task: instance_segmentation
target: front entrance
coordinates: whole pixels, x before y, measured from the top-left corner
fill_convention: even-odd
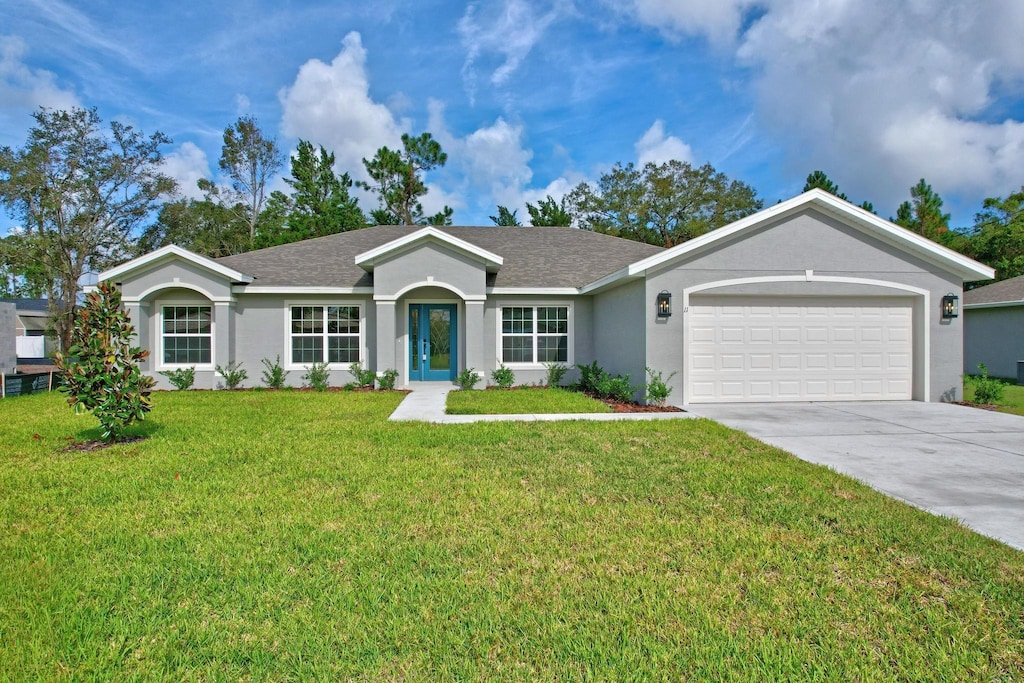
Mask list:
[[[457,307],[453,304],[412,304],[409,308],[409,323],[410,381],[453,381],[457,374],[457,312]]]

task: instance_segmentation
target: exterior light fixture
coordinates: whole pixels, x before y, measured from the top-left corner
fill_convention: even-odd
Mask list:
[[[942,319],[952,319],[958,317],[958,296],[952,293],[950,293],[942,297],[941,302]]]
[[[669,292],[664,290],[657,295],[657,314],[658,318],[667,318],[671,316],[671,300],[672,294]]]

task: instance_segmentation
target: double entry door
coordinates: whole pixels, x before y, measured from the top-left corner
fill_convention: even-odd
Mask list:
[[[409,323],[410,381],[453,381],[457,374],[457,307],[453,304],[409,304]]]

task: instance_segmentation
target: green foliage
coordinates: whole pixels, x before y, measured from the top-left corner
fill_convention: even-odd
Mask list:
[[[223,377],[225,385],[228,390],[233,390],[239,387],[244,380],[247,379],[247,371],[242,368],[241,364],[235,361],[231,361],[225,366],[217,365],[215,369],[217,373]]]
[[[558,387],[568,371],[568,367],[560,363],[552,362],[544,364],[546,372],[546,385],[549,387]]]
[[[981,375],[975,376],[965,376],[966,381],[973,389],[973,403],[977,405],[997,405],[1002,402],[1006,388],[1006,384],[1000,380],[989,376],[987,366],[981,362],[978,366]]]
[[[353,378],[356,386],[361,387],[373,387],[376,380],[376,373],[371,369],[363,369],[361,362],[354,362],[349,366],[349,371]]]
[[[677,373],[673,372],[667,377],[663,377],[663,371],[655,371],[648,366],[646,370],[648,377],[648,381],[646,387],[645,398],[648,403],[659,406],[663,405],[671,393],[672,389],[668,384]]]
[[[377,380],[378,389],[385,391],[389,391],[394,390],[396,381],[398,376],[398,371],[392,368],[390,368],[381,372]]]
[[[452,209],[446,206],[441,212],[432,216],[424,216],[420,200],[428,191],[423,178],[423,173],[445,165],[447,158],[440,145],[430,134],[425,132],[418,137],[402,134],[403,151],[396,151],[382,146],[371,160],[362,159],[371,181],[358,181],[357,185],[377,196],[380,207],[370,213],[375,224],[413,225],[451,225]]]
[[[982,211],[977,214],[965,251],[972,257],[989,265],[996,269],[996,281],[1024,275],[1024,186],[1018,191],[1010,194],[1005,199],[997,197],[985,199]]]
[[[572,214],[568,205],[567,197],[563,196],[559,203],[551,195],[547,195],[545,199],[538,201],[537,206],[527,203],[526,207],[530,217],[531,225],[537,227],[568,227],[572,225]]]
[[[85,304],[79,311],[71,332],[72,342],[66,354],[58,352],[54,362],[64,379],[59,389],[68,395],[68,405],[91,411],[101,424],[103,438],[109,443],[124,439],[126,430],[133,422],[142,420],[151,409],[150,394],[154,381],[141,373],[139,365],[150,353],[130,344],[136,333],[129,317],[122,309],[120,292],[112,283],[101,282],[95,291],[86,296]]]
[[[113,121],[105,132],[95,109],[52,110],[41,108],[32,115],[36,123],[22,149],[0,148],[0,203],[21,223],[24,233],[6,246],[16,251],[7,267],[13,266],[46,293],[54,320],[54,327],[62,349],[70,348],[79,283],[86,272],[99,272],[129,255],[136,229],[148,218],[159,199],[175,189],[175,181],[163,173],[162,147],[172,141],[159,132],[147,137],[126,124]]]
[[[167,378],[172,385],[179,391],[188,390],[193,386],[195,379],[195,365],[187,368],[180,368],[168,371],[163,371],[159,373]]]
[[[898,208],[896,218],[892,221],[914,232],[935,241],[942,241],[944,235],[949,232],[949,226],[950,214],[942,212],[943,201],[939,195],[933,191],[932,187],[922,178],[919,183],[910,189],[911,200],[903,202]]]
[[[502,226],[517,227],[522,226],[522,224],[517,217],[517,210],[510,210],[506,207],[501,205],[497,206],[498,211],[497,216],[491,216],[489,217],[496,226]]]
[[[241,253],[250,248],[247,223],[239,218],[239,214],[245,212],[241,206],[235,210],[218,202],[220,189],[208,181],[200,184],[209,190],[203,200],[181,199],[165,203],[161,208],[154,223],[144,230],[137,243],[134,253],[141,255],[170,244],[174,244],[211,258],[216,258]]]
[[[306,386],[310,387],[318,391],[324,391],[329,387],[330,372],[328,363],[324,362],[318,362],[306,367],[306,373],[301,376]]]
[[[596,360],[589,365],[577,364],[576,366],[580,374],[580,378],[576,385],[577,390],[602,398],[611,399],[621,402],[631,402],[636,388],[631,384],[629,375],[612,375],[599,366]]]
[[[514,372],[502,363],[498,368],[491,372],[491,380],[494,385],[501,389],[507,389],[513,386],[515,379]]]
[[[599,394],[598,386],[604,378],[609,374],[601,368],[595,359],[590,365],[576,364],[580,376],[576,386],[579,391],[591,394]]]
[[[257,227],[267,199],[266,186],[283,165],[283,157],[274,139],[265,137],[254,117],[241,117],[224,131],[222,152],[219,161],[219,168],[230,180],[237,199],[227,203],[234,208],[243,210],[237,214],[247,225],[250,245],[255,243]]]
[[[673,160],[662,164],[647,163],[640,170],[631,163],[626,165],[616,164],[610,172],[602,175],[595,189],[583,182],[569,194],[567,201],[582,228],[669,248],[755,212],[763,206],[752,187],[739,181],[731,180],[708,164],[696,168],[685,162]]]
[[[275,389],[280,389],[284,388],[286,379],[288,372],[285,371],[280,361],[280,357],[278,354],[273,362],[268,358],[263,358],[261,362],[267,368],[262,371],[262,381],[268,388]]]
[[[845,194],[839,191],[838,185],[831,180],[823,171],[816,170],[808,175],[803,190],[805,192],[815,188],[821,189],[846,201],[851,201]],[[858,206],[868,211],[874,213],[874,208],[872,202],[864,201]]]
[[[522,387],[505,391],[462,391],[449,393],[447,398],[446,413],[451,414],[493,415],[498,414],[552,414],[609,413],[612,409],[603,402],[581,393],[561,388]]]
[[[481,379],[480,373],[475,372],[475,368],[466,368],[461,371],[456,378],[456,382],[461,390],[472,390]]]

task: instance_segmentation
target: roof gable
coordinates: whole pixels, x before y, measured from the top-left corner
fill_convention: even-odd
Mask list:
[[[433,227],[426,227],[385,243],[355,256],[355,264],[371,272],[375,264],[380,260],[419,243],[428,242],[438,243],[483,261],[489,272],[495,272],[505,262],[502,257],[467,241],[458,238]]]
[[[98,281],[115,280],[160,262],[171,260],[180,259],[221,276],[233,282],[247,283],[252,282],[253,277],[218,262],[185,249],[176,245],[168,245],[159,249],[100,273],[98,277]]]

